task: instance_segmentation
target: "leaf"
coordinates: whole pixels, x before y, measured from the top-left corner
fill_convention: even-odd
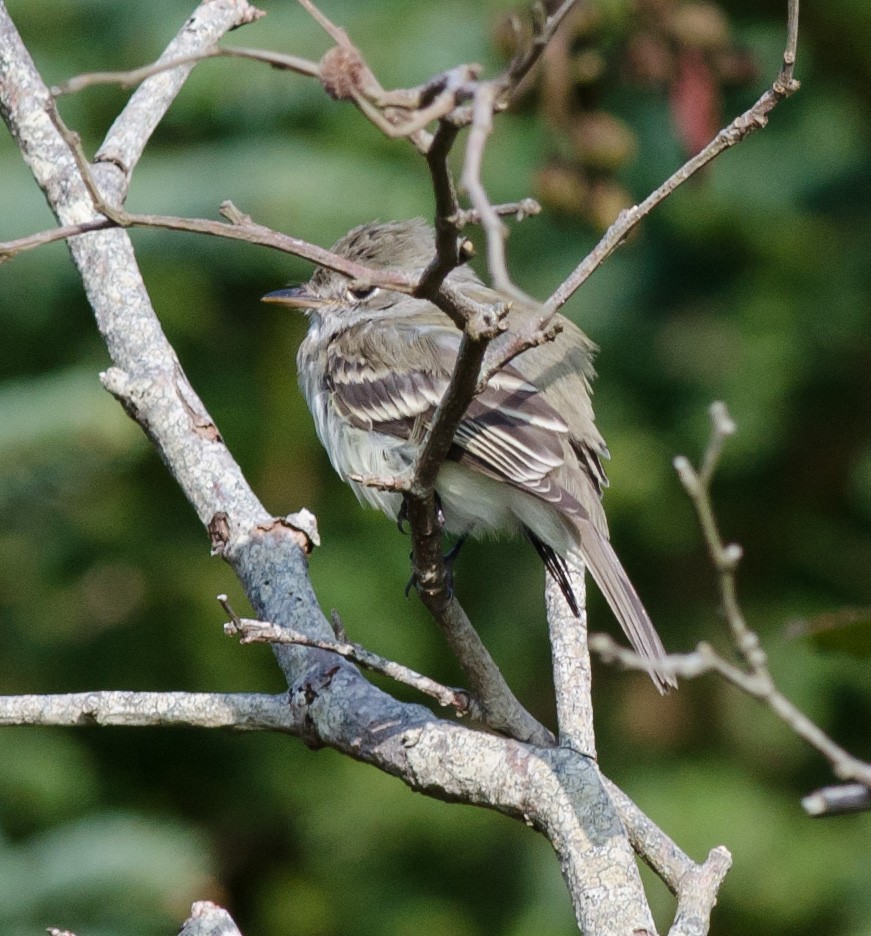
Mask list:
[[[791,624],[789,630],[790,636],[806,638],[818,651],[846,653],[859,658],[871,657],[871,606],[860,608],[845,608],[815,616],[809,619],[796,621]]]

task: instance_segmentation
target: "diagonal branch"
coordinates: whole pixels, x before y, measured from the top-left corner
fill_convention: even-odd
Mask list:
[[[725,128],[702,150],[689,160],[658,188],[639,204],[621,212],[594,249],[548,299],[545,305],[549,313],[555,313],[611,254],[623,243],[630,232],[642,219],[693,175],[727,149],[740,143],[755,131],[767,125],[769,114],[781,102],[799,89],[799,83],[793,76],[796,53],[799,6],[799,0],[789,0],[787,42],[781,69],[772,85],[751,108],[736,118]]]

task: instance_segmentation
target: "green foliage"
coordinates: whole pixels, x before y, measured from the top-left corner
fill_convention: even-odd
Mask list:
[[[700,638],[722,642],[713,579],[690,509],[669,465],[676,453],[698,454],[707,436],[706,406],[725,398],[739,426],[714,487],[725,535],[746,547],[739,583],[748,616],[764,637],[783,688],[840,741],[867,759],[871,704],[866,661],[779,639],[787,622],[871,603],[871,183],[867,2],[844,0],[808,10],[798,68],[804,90],[773,113],[771,124],[677,193],[586,286],[567,310],[600,345],[597,417],[613,454],[607,503],[613,539],[670,647],[688,649]],[[498,816],[415,797],[390,777],[289,739],[186,731],[33,730],[0,732],[0,931],[16,936],[59,924],[85,935],[169,933],[196,898],[225,901],[247,935],[572,933],[571,913],[552,854],[529,830]],[[7,693],[115,688],[281,692],[281,680],[265,647],[241,648],[222,636],[215,593],[228,590],[240,611],[246,606],[227,568],[210,558],[203,530],[152,450],[98,385],[108,361],[65,249],[53,244],[0,268],[0,646],[0,689]],[[240,244],[165,232],[131,231],[149,290],[182,362],[266,507],[279,514],[306,506],[317,512],[323,542],[310,567],[323,606],[338,608],[352,637],[447,682],[460,678],[417,601],[403,598],[409,545],[382,516],[363,512],[329,469],[295,385],[294,357],[304,323],[258,304],[260,294],[309,274],[303,262]],[[822,824],[803,818],[798,797],[831,777],[826,766],[768,714],[708,679],[659,701],[645,682],[596,667],[602,766],[696,858],[721,841],[737,859],[715,915],[715,933],[859,935],[871,925],[867,815]],[[309,80],[238,61],[215,60],[199,66],[158,130],[133,178],[131,209],[212,217],[226,197],[260,221],[327,246],[354,223],[432,213],[426,171],[406,144],[387,142],[349,106],[333,103]],[[459,594],[520,697],[542,718],[553,719],[539,566],[523,543],[469,545],[456,569]],[[189,0],[145,4],[9,0],[8,6],[49,83],[91,69],[133,67],[154,58],[192,9]],[[358,40],[385,84],[413,85],[460,61],[498,62],[488,37],[501,3],[337,2],[324,8]],[[513,275],[531,293],[546,296],[595,241],[595,231],[549,213],[514,228],[508,247]],[[681,158],[664,97],[648,91],[617,89],[610,102],[637,137],[637,158],[619,180],[638,200],[677,167]],[[486,183],[495,200],[526,196],[553,143],[548,131],[530,111],[500,118],[486,160]],[[0,138],[0,240],[49,227],[50,217],[11,140]],[[755,89],[732,93],[728,112],[738,112],[776,72],[782,52],[782,5],[733,4],[737,42],[751,50],[761,71]],[[274,3],[268,17],[230,40],[318,58],[328,43],[298,6]],[[93,149],[128,92],[94,88],[63,102],[63,112]],[[590,595],[595,629],[611,627],[604,603]],[[673,909],[670,897],[653,885],[660,921]]]
[[[103,936],[122,930],[135,935],[170,931],[187,913],[188,893],[212,886],[207,848],[200,835],[178,822],[107,812],[74,822],[62,823],[17,845],[0,838],[0,927],[11,936],[21,936],[44,929],[47,921],[71,927]]]

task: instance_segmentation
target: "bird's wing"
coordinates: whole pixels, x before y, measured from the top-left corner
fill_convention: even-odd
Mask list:
[[[380,329],[373,341],[371,326],[363,325],[354,337],[345,332],[333,342],[328,358],[327,390],[338,414],[357,427],[407,439],[428,423],[446,390],[458,352],[460,336],[456,329],[392,323],[391,329]],[[492,377],[484,391],[473,400],[456,430],[452,457],[485,474],[500,479],[571,512],[580,506],[552,477],[566,460],[569,431],[567,424],[532,383],[510,365]],[[400,363],[408,356],[401,351],[412,341],[416,346],[415,359],[425,365],[411,370]]]

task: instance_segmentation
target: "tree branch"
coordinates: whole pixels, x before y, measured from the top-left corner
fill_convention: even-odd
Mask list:
[[[769,669],[767,655],[756,632],[748,626],[737,595],[736,572],[743,550],[736,544],[724,544],[719,531],[711,498],[710,488],[725,442],[735,431],[736,427],[723,403],[717,402],[710,407],[712,431],[700,468],[696,471],[685,456],[675,458],[675,467],[696,511],[711,560],[717,576],[722,606],[733,643],[743,663],[743,668],[728,661],[706,643],[700,643],[694,652],[682,655],[670,654],[663,662],[663,671],[675,676],[690,678],[713,672],[764,704],[800,738],[829,761],[836,776],[843,780],[856,782],[871,790],[871,765],[856,758],[835,742],[798,708],[777,688]],[[589,647],[604,659],[631,669],[646,670],[648,665],[640,655],[620,646],[606,635],[592,635]],[[822,801],[809,797],[812,809]]]
[[[231,728],[237,730],[270,730],[299,733],[284,695],[166,692],[90,691],[81,693],[50,695],[0,696],[0,726],[49,726],[82,727],[95,726]]]
[[[231,619],[224,626],[224,632],[231,636],[240,635],[242,644],[257,643],[286,644],[303,646],[327,651],[412,688],[436,700],[441,706],[453,708],[459,716],[469,715],[474,719],[482,719],[476,702],[466,691],[445,686],[403,665],[380,656],[358,644],[345,641],[317,639],[291,629],[268,622],[238,617],[229,605],[225,595],[219,595],[218,599]]]
[[[80,92],[88,88],[105,84],[117,85],[122,88],[133,88],[149,77],[183,66],[192,65],[211,58],[220,57],[241,58],[265,63],[276,69],[293,71],[299,74],[314,77],[321,76],[318,63],[282,53],[265,50],[228,46],[217,46],[198,52],[173,58],[162,57],[156,62],[132,70],[84,73],[66,80],[50,89],[52,96],[57,97]]]
[[[209,901],[200,901],[193,904],[190,917],[184,922],[178,936],[242,936],[242,935],[229,913],[224,909]]]
[[[573,556],[566,558],[571,586],[582,612],[578,618],[568,605],[556,580],[549,574],[546,579],[546,603],[549,626],[560,745],[569,747],[591,758],[596,758],[596,749],[591,694],[592,678],[587,641],[586,596],[583,565]]]
[[[736,118],[703,149],[689,160],[666,181],[639,204],[621,212],[616,220],[608,229],[596,247],[554,292],[544,305],[551,315],[558,311],[599,266],[620,246],[633,228],[650,212],[689,178],[727,149],[741,142],[755,131],[766,126],[770,112],[783,100],[797,91],[801,85],[793,76],[797,41],[799,0],[789,0],[787,40],[783,66],[772,85],[751,108]]]
[[[871,811],[871,788],[861,783],[849,783],[821,788],[802,798],[802,805],[809,816],[818,817],[843,814],[848,812]]]

